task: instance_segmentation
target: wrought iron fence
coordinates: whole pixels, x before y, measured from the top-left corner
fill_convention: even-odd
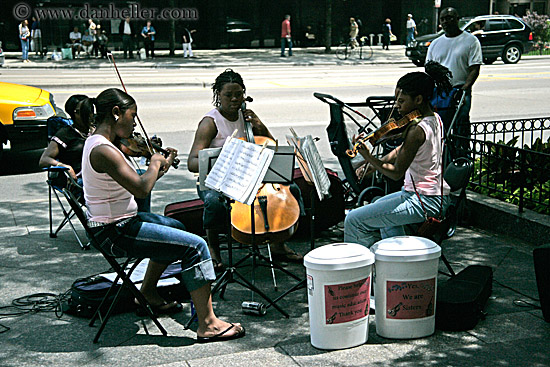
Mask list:
[[[470,139],[455,135],[451,135],[452,143],[454,147],[469,146],[470,157],[474,160],[474,171],[470,180],[470,188],[475,191],[495,197],[518,205],[519,213],[527,208],[550,215],[550,118],[535,118],[488,122],[471,122],[472,135]]]

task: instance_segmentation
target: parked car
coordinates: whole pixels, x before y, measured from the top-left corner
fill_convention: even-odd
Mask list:
[[[54,100],[53,94],[40,88],[17,84],[0,82],[0,158],[5,145],[9,146],[12,151],[20,151],[38,149],[46,147],[48,143],[47,126],[47,120],[56,114],[56,106]]]
[[[459,22],[459,27],[463,30],[474,34],[479,40],[481,44],[484,63],[491,64],[500,56],[504,63],[517,63],[521,58],[522,54],[530,51],[533,46],[533,34],[530,26],[521,19],[514,16],[506,15],[486,15],[469,18],[462,18]],[[410,42],[407,46],[406,51],[406,55],[416,66],[423,66],[425,62],[428,47],[432,41],[444,34],[441,30],[439,33],[417,37],[415,41]]]
[[[244,48],[250,47],[252,39],[252,28],[250,23],[236,19],[232,18],[227,18],[225,28],[227,48],[233,47]]]

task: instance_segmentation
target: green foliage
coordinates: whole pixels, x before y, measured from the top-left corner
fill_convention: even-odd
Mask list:
[[[542,50],[544,50],[545,43],[550,42],[550,20],[548,15],[538,15],[537,12],[532,12],[527,9],[527,15],[523,17],[523,20],[531,26],[533,31],[533,39],[535,43],[535,47],[538,48],[542,55]]]
[[[473,191],[514,204],[519,206],[519,198],[523,195],[525,207],[544,214],[550,214],[550,159],[535,152],[550,154],[550,138],[544,143],[541,138],[537,138],[531,147],[525,144],[522,152],[514,148],[519,138],[515,137],[507,142],[499,141],[496,146],[492,145],[488,153],[477,159],[474,163],[474,172],[472,178],[473,185],[469,185]],[[520,157],[524,159],[524,167],[520,167],[521,161]],[[523,157],[518,156],[523,153]]]

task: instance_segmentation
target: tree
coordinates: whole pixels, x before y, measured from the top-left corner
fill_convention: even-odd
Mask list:
[[[544,51],[545,43],[550,41],[550,20],[548,15],[538,15],[537,12],[532,12],[529,10],[527,10],[527,15],[523,17],[523,20],[529,24],[532,28],[533,34],[533,41],[535,42],[535,46],[539,48],[540,55]]]
[[[330,53],[331,49],[332,39],[332,0],[326,0],[325,9],[325,25],[326,29],[325,38],[325,53]]]

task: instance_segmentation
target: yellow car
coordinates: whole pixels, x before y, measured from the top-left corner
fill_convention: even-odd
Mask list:
[[[52,94],[40,88],[10,83],[0,82],[0,158],[4,148],[8,148],[13,151],[20,151],[44,148],[48,145],[47,122],[48,118],[56,115],[56,106]]]

